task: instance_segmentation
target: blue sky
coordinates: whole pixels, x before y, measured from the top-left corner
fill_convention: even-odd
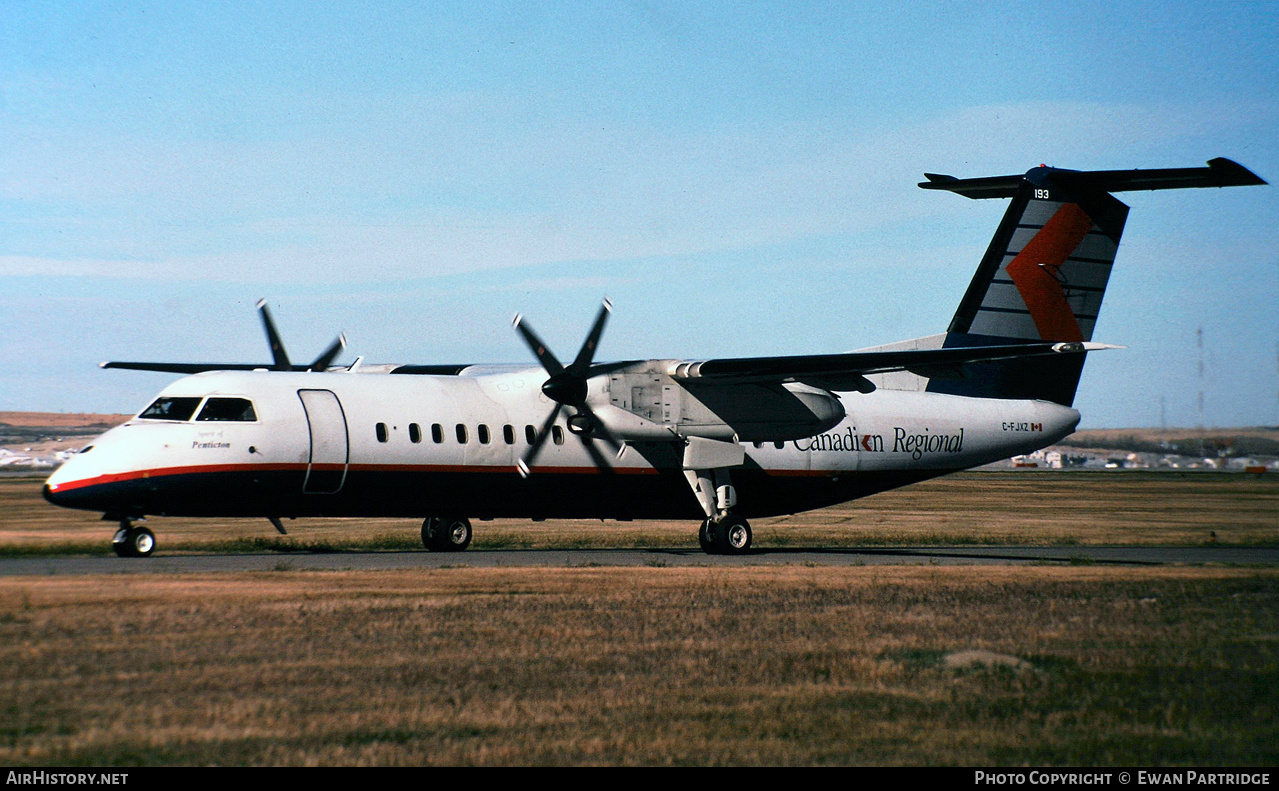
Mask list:
[[[1269,3],[704,3],[514,4],[496,3],[16,3],[0,12],[0,409],[134,412],[173,377],[96,369],[102,359],[265,361],[269,357],[252,305],[267,296],[294,359],[311,358],[341,329],[356,353],[382,362],[522,362],[528,355],[508,323],[519,310],[563,357],[572,356],[603,295],[616,305],[600,358],[696,357],[835,352],[943,331],[1005,207],[917,189],[923,171],[979,176],[1021,172],[1040,163],[1078,169],[1193,166],[1226,155],[1274,183],[1279,174],[1279,5]],[[1090,357],[1077,402],[1087,428],[1123,425],[1279,425],[1279,187],[1122,194],[1133,208],[1095,339],[1130,347]],[[1198,327],[1205,335],[1205,415],[1198,416]]]

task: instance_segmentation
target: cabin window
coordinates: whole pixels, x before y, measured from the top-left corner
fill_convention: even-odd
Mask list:
[[[503,437],[506,444],[511,445],[515,444],[515,434],[514,427],[508,424],[503,426]]]
[[[775,448],[780,450],[785,448],[785,441],[776,441],[773,443]]]
[[[431,429],[432,437],[432,441],[437,444],[443,443],[444,439],[443,429],[441,424],[432,424]]]
[[[139,418],[159,420],[180,421],[190,420],[201,400],[201,397],[163,397],[158,399],[139,415]]]
[[[459,444],[466,444],[468,440],[468,434],[466,426],[463,424],[457,424],[455,430],[457,440]]]
[[[486,424],[479,424],[477,428],[477,433],[478,439],[481,444],[489,444],[491,438],[489,429]]]
[[[562,427],[558,425],[552,426],[552,439],[555,445],[563,445],[565,440],[564,432]]]
[[[388,433],[386,424],[380,422],[376,424],[375,428],[377,440],[381,443],[386,443],[388,440]]]
[[[207,400],[196,421],[240,422],[255,422],[257,418],[252,403],[246,399],[240,398],[212,397]]]
[[[417,423],[410,423],[408,428],[410,441],[413,443],[420,443],[422,438],[420,427]]]
[[[762,448],[762,441],[755,441],[751,444],[753,444],[754,448],[758,449]]]
[[[526,425],[525,430],[525,434],[526,442],[530,445],[534,444],[536,440],[536,429],[531,425]]]

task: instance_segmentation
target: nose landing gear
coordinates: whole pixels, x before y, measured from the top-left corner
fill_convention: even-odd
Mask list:
[[[147,528],[133,525],[130,519],[123,517],[120,521],[120,527],[112,537],[112,548],[118,557],[149,557],[154,550],[156,542],[154,534]]]

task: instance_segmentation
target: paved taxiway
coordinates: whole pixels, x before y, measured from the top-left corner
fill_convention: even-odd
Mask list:
[[[1186,564],[1279,565],[1279,547],[1005,547],[944,547],[808,549],[761,549],[743,556],[711,556],[694,549],[471,550],[463,553],[399,552],[276,553],[209,555],[158,555],[143,559],[125,559],[113,557],[26,557],[0,559],[0,576],[65,574],[74,575],[122,573],[187,573],[264,570],[343,569],[361,570],[452,567],[633,566],[816,564],[821,565],[865,565],[1082,563],[1144,565]]]

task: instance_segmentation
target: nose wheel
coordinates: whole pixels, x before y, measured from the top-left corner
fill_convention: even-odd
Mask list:
[[[154,534],[147,528],[133,525],[127,520],[122,520],[120,527],[114,535],[112,541],[112,548],[118,557],[149,557],[154,550],[156,542]]]

